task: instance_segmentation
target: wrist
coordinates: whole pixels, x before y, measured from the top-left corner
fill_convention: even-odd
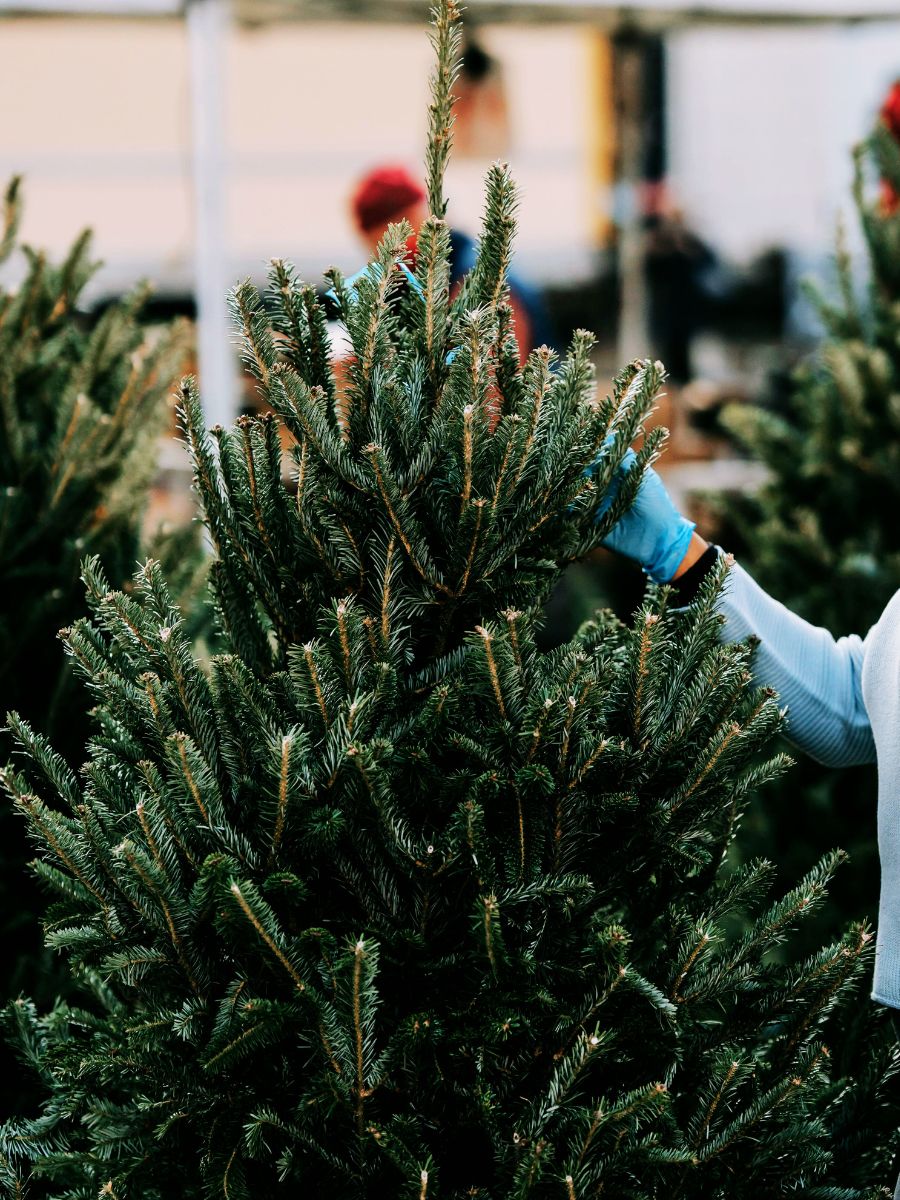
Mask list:
[[[700,593],[710,573],[715,567],[721,556],[720,548],[709,543],[698,559],[675,579],[671,580],[671,603],[677,608],[684,608],[694,603]]]
[[[657,584],[669,584],[688,553],[694,534],[695,524],[679,514],[674,514],[674,520],[660,530],[659,538],[653,556],[643,563],[645,573]]]
[[[709,543],[694,530],[684,556],[671,577],[671,582],[677,581],[681,577],[697,562],[709,548]]]

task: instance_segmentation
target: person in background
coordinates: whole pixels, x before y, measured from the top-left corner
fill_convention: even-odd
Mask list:
[[[882,874],[872,999],[893,1009],[900,1009],[900,590],[892,598],[880,618],[864,637],[854,633],[836,640],[827,630],[812,626],[767,594],[739,564],[731,563],[718,611],[725,617],[721,637],[726,641],[759,640],[752,667],[756,684],[772,687],[787,707],[786,735],[798,748],[826,766],[839,767],[877,761],[878,777],[878,839]],[[650,468],[643,479],[635,502],[604,541],[606,547],[636,561],[655,582],[672,585],[676,605],[689,605],[723,551],[705,541],[675,507],[658,474]],[[630,451],[620,471],[630,470],[635,458]],[[893,1196],[900,1200],[900,1179]]]
[[[387,164],[372,169],[359,180],[352,194],[351,209],[354,224],[369,253],[373,253],[389,225],[406,219],[412,227],[413,233],[409,241],[410,265],[414,268],[417,234],[428,213],[425,190],[420,182],[403,166]],[[510,300],[520,352],[523,361],[531,349],[553,341],[545,307],[539,291],[514,273],[510,273]],[[475,263],[477,249],[475,241],[466,234],[451,227],[451,293],[458,287],[463,277]]]
[[[649,296],[649,325],[657,356],[666,364],[669,379],[680,386],[692,380],[691,351],[694,338],[703,325],[717,267],[716,256],[686,224],[682,214],[672,202],[664,185],[660,183],[648,188],[646,199],[645,232],[645,273]]]
[[[466,30],[459,71],[454,87],[454,156],[487,160],[501,159],[508,156],[511,132],[505,83],[501,63],[487,51],[469,25]]]

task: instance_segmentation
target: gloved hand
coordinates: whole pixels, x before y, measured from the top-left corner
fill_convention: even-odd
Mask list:
[[[355,293],[358,281],[363,277],[376,279],[380,277],[381,269],[378,263],[373,261],[367,264],[344,281],[346,286],[350,292]],[[420,297],[424,299],[424,290],[415,275],[405,263],[401,261],[398,264],[400,270],[405,276],[408,282]],[[333,288],[326,293],[327,297],[336,302],[337,296]]]
[[[425,291],[416,276],[406,263],[401,260],[398,264],[400,270],[406,278],[408,283],[419,298],[424,301],[425,297]],[[377,261],[368,264],[345,281],[348,288],[354,292],[356,282],[363,276],[370,272],[375,272],[376,276],[380,269]],[[452,363],[458,352],[458,348],[453,348],[448,353],[445,361],[448,366]],[[327,294],[331,298],[336,301],[337,298],[332,288]]]
[[[677,511],[660,477],[651,467],[645,472],[634,503],[603,541],[602,546],[638,562],[651,579],[658,583],[667,583],[671,580],[686,554],[695,526]],[[614,490],[634,464],[636,456],[632,449],[625,456],[613,483]],[[598,513],[599,517],[612,501],[611,496]]]

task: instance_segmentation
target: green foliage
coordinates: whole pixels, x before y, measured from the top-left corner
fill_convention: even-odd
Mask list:
[[[96,995],[91,1010],[60,1007],[42,1019],[24,1002],[14,1008],[24,1050],[52,1094],[41,1118],[3,1130],[8,1187],[34,1166],[28,1195],[182,1195],[415,1196],[426,1171],[429,1197],[587,1195],[658,1196],[859,1195],[885,1165],[884,1134],[859,1093],[879,1096],[894,1068],[886,1044],[868,1054],[862,1083],[836,1072],[823,1033],[843,1002],[855,1005],[871,960],[871,934],[859,926],[806,962],[778,969],[768,960],[800,919],[820,905],[838,854],[773,903],[771,868],[761,861],[724,876],[720,864],[749,793],[782,766],[760,756],[780,720],[774,697],[747,691],[748,649],[718,644],[714,578],[693,610],[669,612],[663,598],[647,604],[631,629],[604,618],[551,654],[534,650],[531,615],[508,609],[471,631],[459,648],[415,669],[416,625],[400,622],[416,572],[408,562],[397,567],[384,637],[371,644],[364,622],[382,603],[357,592],[320,610],[320,634],[261,676],[234,653],[215,660],[210,677],[200,673],[157,568],[147,565],[131,598],[110,591],[94,563],[85,572],[96,616],[72,629],[68,644],[97,691],[99,727],[83,782],[21,721],[13,727],[30,769],[4,778],[42,852],[41,874],[59,897],[48,917],[48,944],[65,951]],[[374,510],[371,539],[391,537],[387,506]],[[845,1192],[814,1191],[837,1180]]]
[[[784,409],[735,407],[725,419],[742,448],[767,466],[771,479],[756,497],[721,497],[727,521],[746,545],[745,565],[771,594],[814,624],[825,626],[836,635],[865,634],[900,584],[900,369],[900,214],[869,195],[866,166],[900,187],[900,149],[882,124],[857,152],[854,195],[865,238],[867,287],[862,297],[854,289],[852,263],[841,239],[837,256],[838,284],[834,297],[812,290],[826,333],[818,354],[798,371]],[[874,767],[837,773],[804,761],[785,784],[770,791],[765,810],[756,814],[748,831],[750,852],[763,848],[790,872],[802,869],[828,846],[839,844],[850,852],[851,862],[834,893],[838,910],[853,918],[876,910],[879,873],[876,844],[876,787]]]
[[[854,294],[851,262],[842,244],[838,254],[839,294],[831,300],[810,289],[827,333],[820,352],[799,371],[783,413],[749,406],[732,408],[725,416],[728,426],[743,448],[767,465],[772,477],[757,497],[730,505],[729,514],[747,543],[756,577],[794,610],[838,634],[866,631],[900,583],[900,524],[893,518],[900,505],[900,216],[868,198],[864,184],[864,167],[868,156],[888,178],[897,169],[900,150],[885,129],[881,128],[857,154],[855,195],[868,253],[869,287],[864,301]]]
[[[490,175],[482,259],[456,299],[448,297],[444,219],[433,213],[410,288],[401,265],[406,231],[394,227],[356,287],[331,276],[356,357],[344,395],[330,374],[316,295],[276,262],[267,306],[248,286],[235,293],[246,359],[274,413],[206,434],[195,394],[185,385],[183,419],[202,508],[216,551],[212,582],[228,648],[203,669],[156,563],[145,565],[129,594],[112,590],[94,558],[83,569],[93,617],[74,623],[65,641],[95,695],[97,730],[78,776],[22,720],[12,718],[22,763],[3,778],[39,849],[41,875],[56,895],[45,929],[85,985],[84,1003],[40,1015],[23,1000],[10,1013],[24,1060],[39,1073],[47,1098],[40,1116],[0,1131],[0,1177],[12,1197],[330,1197],[340,1200],[524,1200],[646,1197],[873,1196],[886,1171],[894,1124],[883,1103],[896,1071],[889,1038],[870,1020],[851,1038],[842,1014],[856,1009],[873,948],[862,925],[807,961],[780,967],[771,960],[799,921],[821,904],[837,854],[774,900],[770,867],[762,861],[728,875],[721,866],[750,793],[784,765],[765,751],[781,720],[775,696],[748,688],[750,649],[719,644],[718,572],[689,611],[671,611],[663,591],[627,627],[602,613],[565,646],[542,654],[534,644],[535,614],[566,563],[598,542],[628,504],[657,443],[650,437],[608,509],[612,480],[663,378],[657,364],[631,364],[605,402],[595,399],[585,334],[560,364],[540,349],[520,369],[504,297],[513,195],[505,171]],[[439,55],[430,153],[455,45],[450,1],[436,12]],[[296,491],[283,488],[278,420],[293,434]]]
[[[44,253],[19,244],[20,182],[15,178],[6,189],[0,238],[0,263],[20,250],[25,270],[17,288],[0,288],[0,592],[0,704],[4,713],[15,708],[36,725],[69,757],[81,760],[89,730],[87,696],[76,683],[56,634],[61,627],[86,612],[79,567],[84,554],[100,553],[116,586],[128,585],[139,557],[139,527],[155,465],[155,441],[166,419],[166,398],[187,346],[183,328],[148,339],[138,321],[144,290],[111,307],[91,326],[78,308],[84,290],[95,271],[88,233],[82,234],[61,264],[53,264]],[[7,968],[4,994],[38,986],[34,918],[40,900],[23,881],[26,848],[19,827],[3,814],[0,865],[1,946]]]
[[[139,525],[155,465],[154,440],[165,424],[165,398],[185,352],[184,329],[148,340],[138,320],[145,293],[142,288],[120,304],[110,306],[90,328],[78,310],[79,301],[97,266],[90,258],[90,236],[84,232],[59,266],[50,262],[44,253],[18,244],[17,232],[21,213],[20,182],[15,178],[6,190],[0,262],[19,248],[25,259],[25,275],[14,291],[0,290],[0,585],[4,598],[0,620],[0,693],[4,709],[17,708],[53,736],[65,736],[74,723],[70,745],[82,753],[86,726],[71,711],[64,656],[54,638],[59,628],[85,609],[78,565],[86,554],[100,553],[118,585],[129,580],[137,562]]]
[[[149,536],[145,535],[142,548],[145,555],[158,562],[172,594],[176,599],[183,616],[185,632],[197,650],[210,652],[217,646],[218,630],[214,613],[208,603],[208,594],[210,560],[205,541],[205,532],[200,524],[177,525],[164,522]]]

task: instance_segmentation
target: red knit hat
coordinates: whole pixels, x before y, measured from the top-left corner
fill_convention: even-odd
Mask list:
[[[399,218],[407,209],[425,198],[424,188],[404,166],[384,165],[373,169],[360,180],[354,191],[351,204],[354,216],[359,226],[365,233]]]

